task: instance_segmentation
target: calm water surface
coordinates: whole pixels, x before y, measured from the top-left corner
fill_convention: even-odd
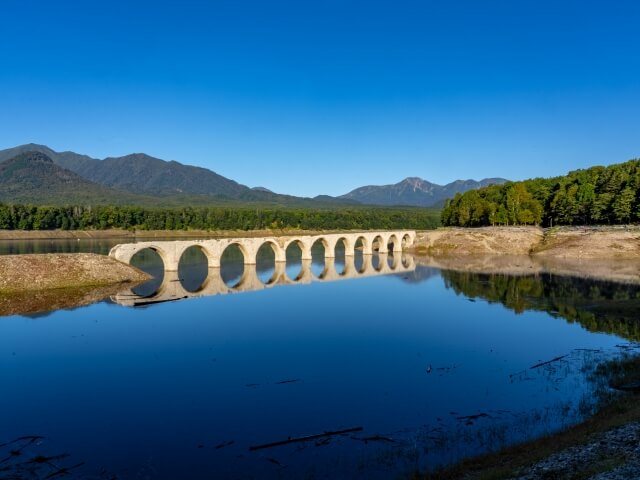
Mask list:
[[[210,296],[129,309],[109,301],[34,317],[0,317],[0,444],[29,434],[45,437],[0,447],[5,463],[28,478],[43,478],[62,467],[71,467],[72,478],[398,478],[571,424],[589,412],[594,396],[588,373],[596,363],[639,336],[636,318],[640,304],[637,287],[551,276],[521,277],[474,275],[417,267],[413,272],[339,281],[280,286],[252,292]],[[208,275],[206,263],[196,250],[179,266],[181,283],[195,291]],[[250,446],[360,426],[361,431],[253,451]],[[162,280],[162,267],[150,253],[135,259],[140,266],[159,275],[159,279],[136,289],[139,295],[153,295]],[[223,262],[222,277],[231,286],[242,276],[242,260],[232,256]],[[258,266],[259,277],[267,282],[273,272],[270,258],[262,258]],[[302,265],[295,253],[288,259],[286,274],[295,279]],[[4,245],[2,252],[40,250],[42,246]],[[322,253],[314,252],[313,272],[317,275],[323,268]],[[70,455],[35,464],[26,462],[37,455],[48,456]],[[110,241],[100,241],[88,250],[108,252]],[[565,355],[561,360],[531,369],[533,365]],[[25,445],[19,456],[8,453],[16,445]],[[337,255],[336,265],[344,264],[344,256]]]

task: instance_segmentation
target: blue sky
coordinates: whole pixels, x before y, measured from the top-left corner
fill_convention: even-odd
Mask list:
[[[145,1],[109,2],[3,0],[0,9],[2,24],[0,48],[0,149],[32,141],[101,158],[138,152],[206,167],[249,186],[264,186],[283,193],[310,196],[322,193],[342,194],[360,185],[394,183],[410,175],[443,184],[455,179],[500,176],[512,179],[555,175],[596,164],[612,164],[640,156],[640,1],[384,1],[369,0],[182,2]]]

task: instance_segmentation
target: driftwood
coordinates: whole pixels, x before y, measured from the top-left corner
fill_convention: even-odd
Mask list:
[[[233,440],[229,440],[231,441],[226,441],[219,444],[214,447],[216,449],[221,449],[234,444],[236,442]]]
[[[249,447],[249,450],[252,451],[280,446],[299,442],[303,442],[331,436],[362,431],[363,427],[360,426],[342,430],[332,431],[328,431],[323,433],[305,436],[297,437],[289,437],[288,439],[265,444],[258,445]]]
[[[536,364],[530,367],[530,369],[535,369],[545,365],[550,364],[563,359],[567,357],[569,355],[567,354],[560,356],[547,361]]]
[[[617,390],[631,392],[640,392],[640,382],[636,382],[634,383],[615,385],[611,384],[610,387]]]
[[[481,418],[493,418],[490,414],[486,413],[485,412],[477,414],[464,416],[460,416],[456,417],[457,420],[466,421],[472,420],[471,421],[477,420]]]
[[[361,441],[365,443],[377,441],[382,441],[391,443],[395,443],[397,442],[393,439],[389,437],[380,435],[373,435],[375,436],[363,437],[356,437],[354,436],[350,437],[351,439]]]
[[[0,448],[3,447],[19,442],[23,441],[27,441],[29,445],[39,440],[41,440],[45,438],[46,437],[35,435],[28,435],[30,436],[25,436],[19,437],[11,441],[6,443],[0,444]]]

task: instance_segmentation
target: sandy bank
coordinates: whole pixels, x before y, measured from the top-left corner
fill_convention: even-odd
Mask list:
[[[621,226],[619,227],[566,227],[547,229],[536,227],[493,227],[471,228],[445,228],[419,233],[414,248],[415,253],[431,255],[437,257],[452,256],[487,255],[529,255],[539,257],[562,259],[640,259],[640,226]]]
[[[14,255],[0,256],[0,294],[7,294],[54,289],[70,289],[105,286],[127,282],[138,282],[146,280],[151,277],[139,270],[124,264],[110,257],[94,254],[40,254],[36,255]]]
[[[413,248],[419,253],[425,253],[438,256],[445,255],[474,255],[483,254],[506,255],[525,255],[529,254],[533,246],[540,244],[544,237],[543,229],[535,227],[484,227],[480,228],[441,228],[436,230],[420,232]]]

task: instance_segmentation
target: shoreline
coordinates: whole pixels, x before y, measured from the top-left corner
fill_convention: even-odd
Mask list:
[[[36,254],[0,255],[0,316],[23,314],[32,314],[90,304],[100,300],[121,290],[124,285],[135,285],[150,279],[150,276],[134,267],[125,264],[107,256],[95,254],[74,253],[72,254]]]
[[[329,229],[321,230],[288,229],[260,230],[137,230],[107,229],[109,230],[0,230],[0,241],[43,240],[71,240],[96,239],[155,238],[170,239],[197,238],[262,237],[327,234],[334,233],[340,233],[361,232],[361,229],[353,230],[340,229],[334,230]],[[384,231],[379,228],[375,231]]]
[[[90,287],[100,287],[131,282],[141,282],[150,279],[149,275],[136,268],[118,261],[111,257],[104,255],[84,253],[72,253],[68,254],[34,254],[0,255],[0,294],[7,295],[48,290],[85,288]]]
[[[414,253],[431,256],[435,258],[450,258],[480,255],[493,255],[497,256],[522,255],[543,258],[592,260],[597,259],[605,260],[614,259],[640,259],[640,225],[622,225],[620,226],[574,227],[557,227],[544,229],[540,227],[527,226],[515,227],[487,227],[469,228],[449,227],[419,232],[415,242],[411,249]]]
[[[630,347],[632,352],[623,354],[620,358],[602,363],[595,369],[602,387],[599,393],[600,405],[596,412],[581,422],[566,429],[492,452],[464,460],[429,473],[418,474],[413,478],[422,478],[426,480],[496,480],[500,479],[519,480],[547,480],[551,478],[561,480],[587,479],[596,480],[618,480],[640,477],[640,405],[638,392],[622,392],[611,389],[608,385],[637,380],[640,370],[640,356],[637,345]]]

